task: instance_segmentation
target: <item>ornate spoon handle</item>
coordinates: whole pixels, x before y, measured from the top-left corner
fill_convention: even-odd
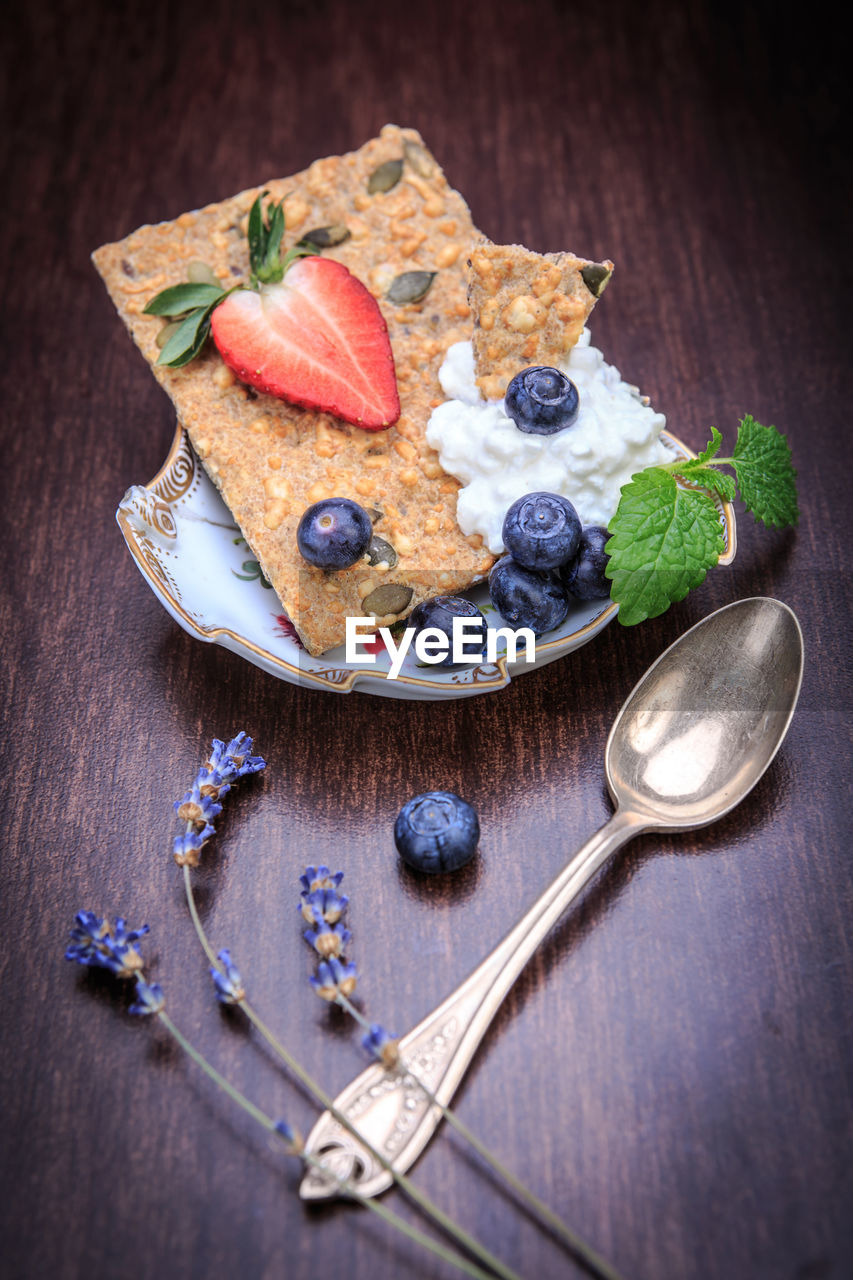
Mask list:
[[[583,845],[563,870],[503,940],[449,997],[400,1040],[401,1059],[414,1075],[402,1068],[390,1073],[379,1062],[368,1067],[334,1100],[337,1107],[398,1172],[405,1172],[423,1150],[441,1120],[441,1109],[428,1099],[417,1081],[422,1082],[439,1102],[447,1106],[503,999],[531,955],[586,883],[616,849],[648,825],[647,820],[631,812],[617,809],[612,818]],[[354,1183],[362,1195],[374,1196],[392,1184],[391,1174],[326,1110],[313,1127],[306,1144],[308,1152],[321,1156],[339,1175]],[[303,1199],[323,1199],[336,1195],[336,1184],[309,1168],[299,1189]]]

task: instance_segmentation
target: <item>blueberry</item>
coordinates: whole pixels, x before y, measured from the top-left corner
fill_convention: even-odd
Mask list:
[[[493,567],[489,576],[489,592],[492,603],[504,619],[516,628],[529,627],[536,636],[547,632],[560,625],[568,611],[569,600],[567,590],[554,574],[527,569],[518,564],[509,556],[504,556]]]
[[[442,791],[432,791],[417,796],[407,802],[400,811],[395,822],[394,833],[395,844],[404,862],[414,869],[430,873],[437,873],[455,870],[466,864],[475,853],[480,835],[479,823],[476,812],[471,805],[453,793]]]
[[[611,584],[605,575],[605,569],[610,557],[604,553],[604,547],[609,535],[607,529],[601,526],[590,525],[583,529],[576,557],[562,567],[560,575],[565,586],[576,597],[582,600],[591,600],[609,597]]]
[[[410,615],[408,622],[415,630],[414,639],[427,628],[436,628],[449,638],[451,646],[446,657],[434,665],[445,666],[453,664],[453,622],[455,618],[472,619],[479,623],[478,631],[472,626],[466,629],[463,646],[466,653],[465,661],[481,661],[486,640],[487,626],[486,619],[478,608],[469,600],[459,597],[441,595],[426,600],[417,606]]]
[[[528,569],[553,569],[575,557],[582,532],[582,523],[573,505],[561,495],[545,492],[536,492],[525,495],[514,503],[507,512],[503,524],[502,536],[506,549],[517,563]]]
[[[331,570],[348,568],[357,562],[367,551],[373,532],[371,518],[364,508],[345,498],[336,497],[315,503],[304,512],[297,529],[297,545],[302,555],[309,564],[322,569]]]
[[[510,381],[505,394],[505,412],[522,432],[549,435],[570,427],[576,421],[579,410],[579,397],[576,385],[555,367],[535,366],[523,370]]]

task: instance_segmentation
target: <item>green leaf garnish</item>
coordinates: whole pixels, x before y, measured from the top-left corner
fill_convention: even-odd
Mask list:
[[[605,546],[610,558],[606,574],[612,581],[611,598],[620,604],[619,618],[625,625],[631,625],[662,613],[704,580],[708,568],[715,563],[725,546],[717,508],[707,496],[699,492],[679,488],[673,475],[662,467],[651,467],[639,473],[623,488],[616,516],[609,526],[611,537]]]
[[[172,317],[184,314],[198,307],[205,307],[214,302],[221,301],[225,292],[223,287],[205,283],[188,282],[168,287],[153,297],[143,309],[143,313],[159,316]]]
[[[697,458],[647,468],[622,487],[619,506],[608,527],[611,535],[605,547],[609,560],[605,574],[612,581],[611,598],[619,604],[619,620],[626,626],[660,614],[702,582],[725,548],[719,512],[708,491],[678,488],[676,476],[732,502],[738,492],[751,514],[768,525],[784,526],[798,522],[795,472],[786,438],[774,427],[764,427],[747,414],[741,422],[733,457],[718,458],[723,436],[712,426],[711,440]],[[733,467],[737,480],[727,473],[718,469],[725,465]]]
[[[262,201],[268,195],[268,191],[263,191],[252,204],[248,219],[247,235],[249,250],[250,269],[254,274],[258,267],[262,264],[266,246],[266,238],[262,208]]]
[[[728,473],[718,470],[719,461],[710,465],[716,457],[722,442],[722,436],[716,427],[711,426],[712,439],[704,450],[700,452],[696,459],[686,460],[678,465],[678,475],[687,482],[697,484],[717,493],[726,501],[733,501],[736,495],[736,488],[734,480]]]
[[[704,450],[699,453],[694,461],[692,459],[692,465],[698,464],[704,466],[712,461],[718,452],[722,442],[722,435],[716,427],[712,425],[711,430],[711,440]],[[691,465],[690,461],[685,465]]]
[[[262,201],[269,193],[264,191],[254,201],[249,215],[247,235],[248,235],[251,279],[251,284],[279,282],[283,277],[285,269],[280,256],[280,247],[285,228],[284,196],[278,204],[271,203],[264,212]]]
[[[268,229],[267,244],[261,269],[258,274],[260,279],[265,280],[280,279],[281,275],[275,276],[281,269],[279,250],[285,226],[283,200],[273,208]]]
[[[772,426],[765,427],[754,420],[751,415],[745,415],[741,422],[732,462],[743,502],[756,518],[769,526],[783,527],[797,524],[799,517],[796,487],[796,474],[793,468],[790,448],[784,435]]]
[[[210,328],[210,317],[214,309],[226,294],[222,292],[216,299],[207,306],[197,308],[189,313],[165,344],[158,357],[157,364],[173,368],[183,367],[198,356],[209,334]]]

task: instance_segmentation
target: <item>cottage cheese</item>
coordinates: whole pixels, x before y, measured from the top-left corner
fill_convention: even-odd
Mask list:
[[[492,554],[504,552],[501,534],[505,512],[517,498],[534,491],[558,492],[572,502],[584,524],[606,525],[617,508],[621,488],[634,473],[648,466],[671,461],[675,455],[659,438],[666,418],[652,409],[636,389],[623,381],[618,369],[605,363],[602,353],[592,345],[586,328],[562,369],[578,388],[580,404],[578,417],[573,426],[549,436],[523,433],[505,413],[503,401],[483,401],[476,386],[472,345],[466,341],[450,346],[438,377],[448,399],[432,412],[426,431],[427,442],[439,452],[441,466],[464,484],[458,495],[457,522],[465,535],[480,534]]]

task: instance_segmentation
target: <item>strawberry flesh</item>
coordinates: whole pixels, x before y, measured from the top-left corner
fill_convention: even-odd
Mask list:
[[[361,282],[338,261],[310,255],[294,262],[280,283],[263,284],[258,291],[241,289],[231,294],[211,313],[211,332],[220,354],[239,379],[259,390],[305,408],[327,412],[367,430],[382,430],[394,424],[401,415],[394,363],[387,327],[377,303]]]

